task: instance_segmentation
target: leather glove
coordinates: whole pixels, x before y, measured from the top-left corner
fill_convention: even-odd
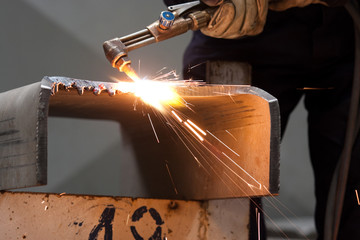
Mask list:
[[[257,35],[262,32],[266,19],[268,7],[268,0],[234,0],[230,1],[214,0],[203,0],[204,3],[212,6],[221,4],[214,14],[207,27],[201,29],[202,33],[209,36],[217,38],[233,39],[245,36]]]
[[[223,0],[202,0],[202,3],[203,1],[206,5],[211,6],[217,6],[223,3],[225,1]]]
[[[326,6],[328,5],[323,1],[317,0],[275,0],[270,2],[269,3],[269,9],[276,11],[283,11],[290,8],[295,7],[304,7],[310,4],[322,4]]]

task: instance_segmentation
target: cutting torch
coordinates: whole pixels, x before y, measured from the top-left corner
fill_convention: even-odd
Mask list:
[[[132,78],[131,76],[137,76],[135,72],[130,66],[131,62],[128,56],[128,52],[147,45],[165,40],[179,35],[185,33],[189,30],[198,30],[208,25],[212,15],[215,11],[217,7],[210,7],[198,1],[194,1],[187,3],[169,6],[167,11],[161,12],[159,19],[148,26],[144,29],[134,33],[119,38],[115,38],[104,42],[103,46],[106,57],[113,67],[125,73]]]

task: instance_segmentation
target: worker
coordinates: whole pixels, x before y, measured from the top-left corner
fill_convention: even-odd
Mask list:
[[[316,201],[315,220],[318,239],[324,239],[324,221],[328,195],[332,177],[342,150],[347,123],[354,65],[354,36],[353,21],[343,6],[346,1],[342,0],[234,0],[230,1],[214,0],[203,0],[206,4],[219,7],[207,26],[200,31],[194,32],[192,39],[185,52],[183,63],[183,71],[185,79],[206,79],[204,62],[211,60],[222,60],[244,62],[251,64],[252,68],[252,85],[265,90],[278,99],[281,113],[281,129],[283,134],[290,114],[304,95],[305,101],[305,106],[308,112],[308,128],[310,155],[315,179],[315,193]],[[347,185],[338,239],[360,239],[360,207],[356,199],[355,190],[360,190],[360,142],[358,138],[355,144]],[[166,4],[171,5],[186,2],[182,0],[165,0]]]

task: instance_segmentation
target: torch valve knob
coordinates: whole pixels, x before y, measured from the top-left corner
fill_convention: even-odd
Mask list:
[[[172,25],[175,19],[175,15],[172,12],[168,11],[162,11],[160,15],[159,22],[159,28],[163,30],[165,30],[169,29]]]

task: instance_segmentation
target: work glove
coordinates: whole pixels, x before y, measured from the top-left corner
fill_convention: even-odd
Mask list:
[[[202,28],[201,32],[206,35],[217,38],[233,39],[248,36],[256,35],[262,32],[266,19],[268,7],[268,0],[234,0],[230,1],[226,0],[201,0],[206,4],[210,6],[215,6],[219,5],[219,7],[214,14],[207,27]]]
[[[310,4],[322,4],[326,6],[336,6],[343,5],[347,0],[231,0],[201,0],[206,4],[210,6],[219,6],[210,21],[207,27],[202,28],[201,32],[206,35],[217,38],[233,39],[248,36],[256,35],[262,32],[266,19],[268,8],[275,11],[282,11],[294,7],[304,7]]]

